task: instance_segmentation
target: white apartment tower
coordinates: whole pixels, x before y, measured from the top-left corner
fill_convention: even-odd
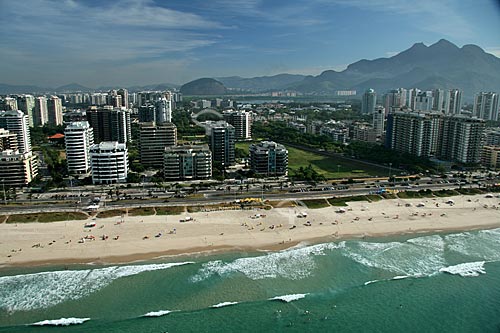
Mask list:
[[[159,124],[167,122],[171,122],[172,116],[172,105],[171,96],[170,92],[167,92],[164,96],[159,99],[155,104],[155,113],[156,117],[155,121]]]
[[[80,175],[87,175],[91,172],[90,153],[90,149],[94,142],[93,130],[87,121],[83,121],[79,122],[71,122],[65,129],[65,141],[67,164],[69,174]]]
[[[473,110],[473,115],[481,119],[486,120],[490,120],[494,121],[498,120],[499,106],[499,94],[492,92],[479,92],[475,97],[474,105]]]
[[[457,89],[452,89],[448,91],[447,90],[445,97],[445,102],[444,113],[448,115],[459,115],[461,111],[462,103],[461,99],[462,97],[461,91]]]
[[[378,138],[379,137],[383,137],[384,131],[385,109],[383,106],[377,105],[374,112],[373,113],[373,120],[372,124]]]
[[[28,116],[19,110],[12,110],[8,111],[0,111],[0,128],[3,128],[16,135],[17,138],[18,148],[21,153],[31,152],[31,142],[29,129],[28,124]]]
[[[91,146],[90,151],[92,174],[92,180],[93,184],[109,184],[122,183],[126,182],[128,173],[128,152],[126,144],[115,141],[107,141]]]

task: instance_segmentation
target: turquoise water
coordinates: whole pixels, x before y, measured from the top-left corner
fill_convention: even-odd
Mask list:
[[[500,332],[500,229],[443,235],[429,235],[395,239],[356,240],[297,247],[285,251],[270,253],[243,253],[164,260],[115,266],[94,266],[54,267],[35,270],[2,270],[0,280],[0,332],[292,332]],[[54,326],[61,323],[73,325]]]

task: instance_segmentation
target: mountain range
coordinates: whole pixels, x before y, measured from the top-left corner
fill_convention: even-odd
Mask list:
[[[427,46],[422,43],[417,43],[408,49],[388,58],[380,58],[372,60],[363,59],[352,64],[342,71],[327,70],[316,76],[305,76],[284,74],[268,77],[259,77],[247,79],[235,77],[218,78],[228,89],[239,89],[260,92],[284,89],[293,90],[308,94],[326,95],[331,94],[338,90],[356,90],[359,94],[367,89],[372,88],[381,93],[399,87],[429,90],[437,88],[446,89],[458,88],[463,91],[464,95],[470,97],[480,91],[495,91],[500,92],[500,59],[486,52],[476,45],[465,45],[460,48],[444,38],[434,44]]]
[[[382,94],[391,89],[400,88],[417,88],[425,90],[458,88],[463,91],[463,96],[470,100],[475,93],[482,91],[493,91],[500,92],[500,59],[475,45],[465,45],[461,48],[442,38],[437,42],[429,46],[422,43],[416,43],[411,47],[391,57],[368,60],[364,59],[351,64],[343,71],[327,70],[316,76],[309,76],[286,74],[248,78],[243,78],[238,76],[220,77],[213,79],[199,79],[186,83],[181,90],[187,95],[216,95],[235,92],[246,92],[259,93],[277,90],[290,90],[313,95],[331,95],[340,90],[356,90],[359,96],[364,90],[371,88]],[[91,89],[77,84],[72,84],[56,88],[45,88],[33,86],[17,86],[0,84],[0,94],[35,92],[46,92],[95,91]],[[128,87],[130,91],[180,88],[177,84],[164,84]],[[96,90],[106,91],[115,87],[101,87]]]

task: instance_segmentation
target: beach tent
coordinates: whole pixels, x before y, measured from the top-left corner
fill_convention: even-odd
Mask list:
[[[347,211],[343,208],[340,208],[335,212],[340,213],[344,213]]]
[[[449,200],[448,199],[446,203],[449,204],[454,204],[454,200],[450,199]]]
[[[425,203],[422,202],[418,204],[417,207],[425,207]]]

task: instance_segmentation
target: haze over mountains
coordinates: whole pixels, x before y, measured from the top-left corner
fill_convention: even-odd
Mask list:
[[[185,94],[194,95],[217,95],[226,93],[226,89],[257,93],[275,90],[291,90],[307,94],[320,95],[329,95],[339,90],[355,90],[360,94],[370,87],[381,93],[399,87],[428,90],[437,88],[446,89],[457,88],[463,91],[463,96],[470,98],[478,91],[500,91],[500,59],[491,54],[485,52],[479,47],[475,45],[465,45],[460,48],[446,40],[442,39],[436,43],[426,47],[423,43],[416,43],[410,48],[392,57],[369,60],[364,59],[351,64],[343,71],[328,70],[316,76],[309,76],[286,74],[248,78],[244,78],[236,76],[194,80],[184,85],[182,90]],[[74,84],[51,89],[32,86],[16,86],[0,84],[0,93],[46,92],[51,91],[63,92],[76,91],[93,91],[93,89]],[[128,87],[130,91],[178,88],[176,84],[158,84],[156,85]],[[106,90],[119,87],[101,87],[96,90]]]

